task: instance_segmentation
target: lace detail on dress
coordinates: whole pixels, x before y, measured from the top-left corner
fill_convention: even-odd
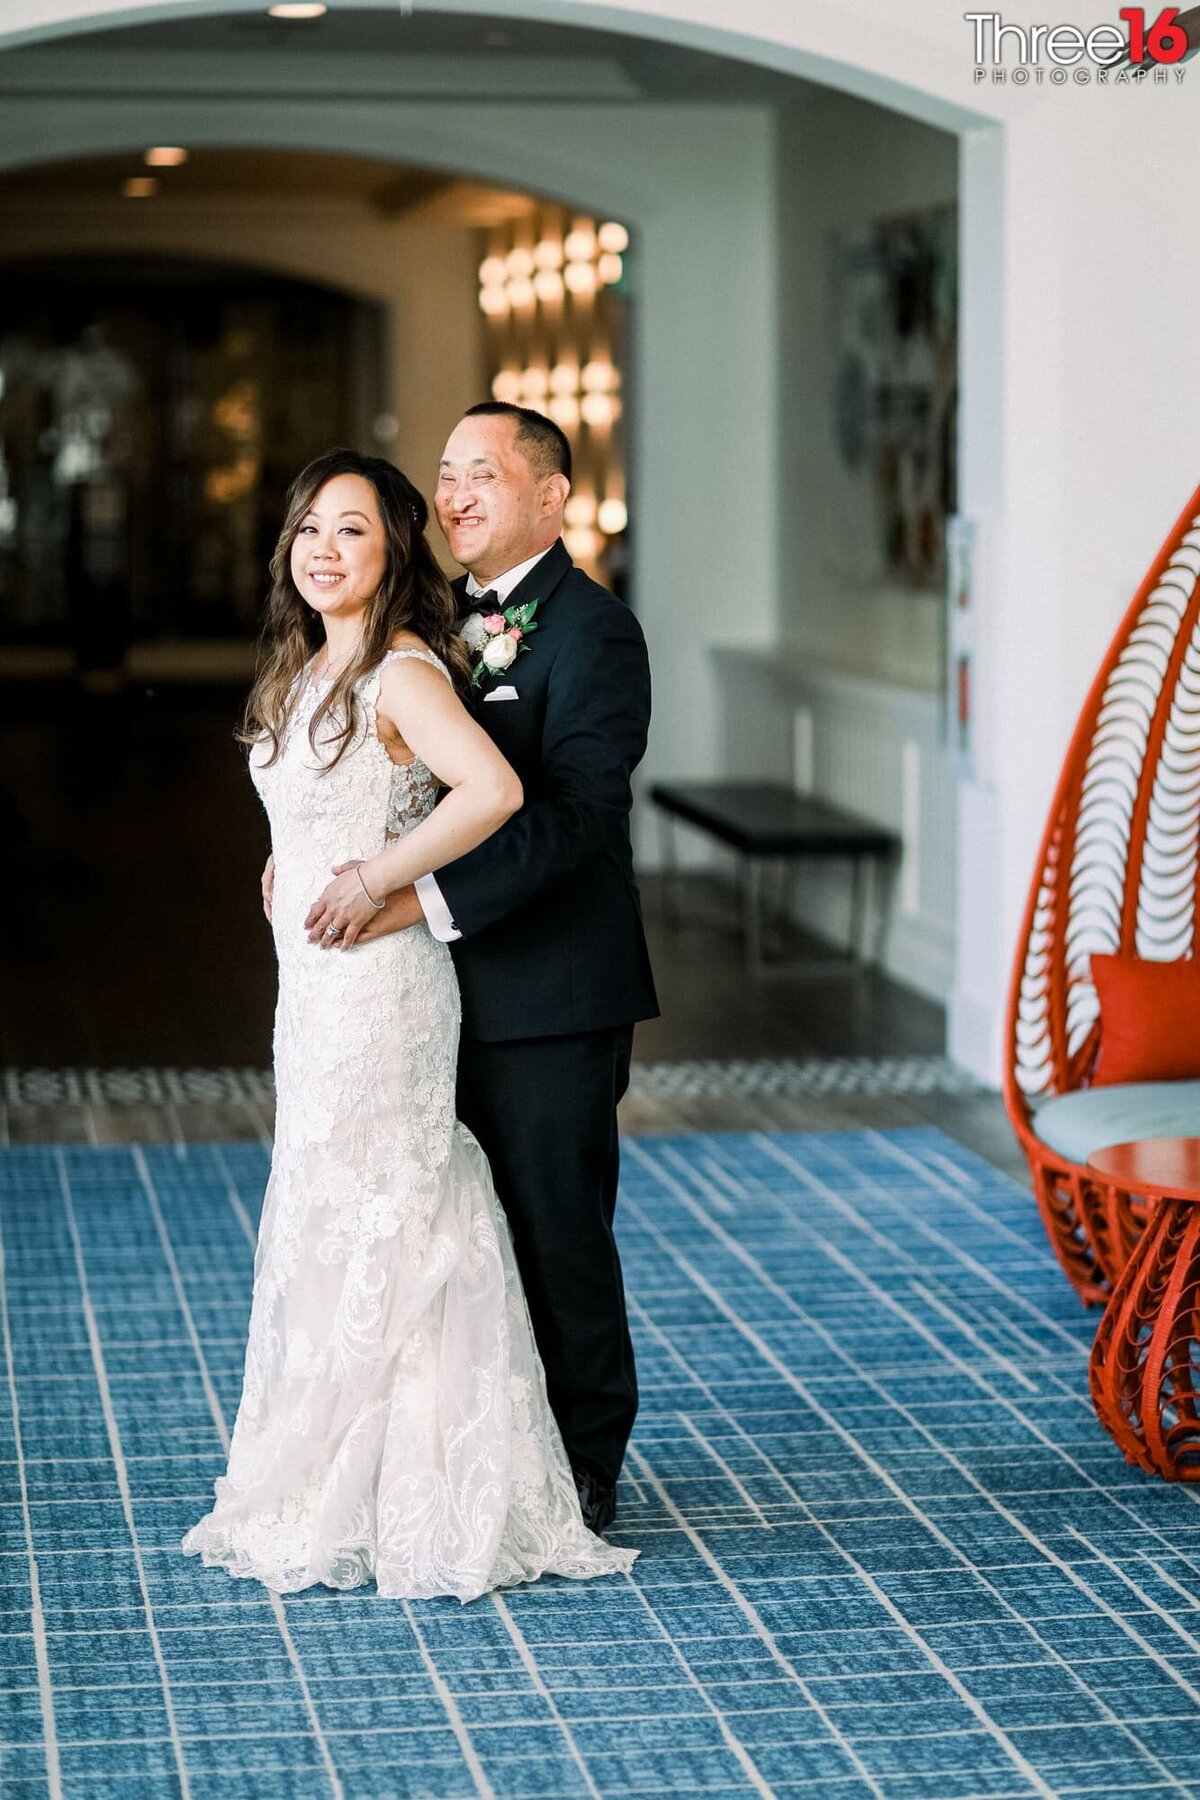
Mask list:
[[[304,687],[274,764],[256,746],[250,771],[269,815],[276,866],[273,925],[280,974],[275,1036],[277,1112],[274,1152],[259,1234],[243,1389],[226,1474],[215,1483],[215,1507],[182,1540],[185,1552],[285,1593],[319,1583],[344,1589],[375,1579],[381,1593],[415,1598],[448,1593],[463,1599],[549,1571],[586,1578],[628,1569],[636,1553],[607,1545],[587,1531],[546,1392],[504,1217],[479,1146],[453,1116],[459,1001],[450,953],[422,925],[342,952],[308,944],[303,918],[338,862],[368,857],[429,815],[439,784],[422,762],[393,765],[376,731],[380,667],[359,683],[360,715],[351,743],[333,766],[307,740],[322,683]],[[396,650],[387,657],[414,656],[449,671],[428,651]]]
[[[385,837],[389,842],[397,840],[427,815],[436,799],[440,784],[421,759],[415,758],[403,765],[393,764],[393,777],[385,827]],[[376,712],[382,670],[389,662],[402,659],[422,661],[438,669],[452,685],[452,678],[445,664],[432,651],[403,648],[388,650],[379,666],[362,684],[361,697],[370,732],[378,736]]]

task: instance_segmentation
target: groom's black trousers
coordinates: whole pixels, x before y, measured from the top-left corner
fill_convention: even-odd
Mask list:
[[[637,1410],[637,1389],[620,1266],[612,1230],[618,1178],[617,1104],[628,1086],[633,1027],[627,1026],[573,1035],[494,1043],[463,1039],[459,1049],[457,1112],[487,1154],[501,1202],[508,1218],[537,1343],[546,1371],[548,1394],[571,1464],[615,1483]]]

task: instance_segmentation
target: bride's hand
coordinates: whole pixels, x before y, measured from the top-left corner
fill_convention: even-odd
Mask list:
[[[364,926],[378,916],[378,910],[367,896],[357,872],[358,866],[358,861],[336,865],[335,876],[309,910],[305,920],[309,941],[324,948],[352,948]]]
[[[274,882],[275,874],[273,854],[268,856],[261,878],[261,889],[264,913],[268,922],[272,921],[272,907]]]

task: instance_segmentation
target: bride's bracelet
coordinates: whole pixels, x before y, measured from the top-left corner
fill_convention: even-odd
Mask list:
[[[375,910],[383,910],[386,904],[386,900],[375,901],[369,891],[361,872],[361,866],[356,865],[356,873],[365,896]]]

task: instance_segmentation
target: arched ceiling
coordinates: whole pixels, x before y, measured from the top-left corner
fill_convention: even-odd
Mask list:
[[[252,156],[228,145],[191,149],[182,167],[149,171],[137,150],[82,156],[63,156],[15,169],[0,169],[0,209],[100,205],[117,197],[127,178],[155,173],[173,206],[185,201],[191,208],[253,199],[301,197],[312,202],[349,201],[379,219],[419,216],[436,223],[486,228],[525,214],[531,204],[529,196],[425,167],[364,156],[334,154],[316,150],[256,150]]]
[[[265,80],[268,92],[303,69],[337,90],[348,80],[356,93],[438,98],[725,101],[770,101],[781,76],[809,78],[951,129],[966,129],[1003,110],[1007,95],[973,90],[968,37],[952,42],[936,0],[907,0],[903,9],[868,0],[830,6],[813,0],[740,0],[735,10],[720,0],[670,0],[656,7],[639,0],[520,0],[522,17],[514,16],[513,0],[425,0],[415,7],[402,0],[363,0],[356,6],[333,5],[325,18],[300,25],[269,20],[264,0],[5,0],[0,25],[4,83],[80,80],[89,92],[102,73],[125,94],[147,80],[164,92],[163,83],[228,61],[236,45],[235,83]],[[85,51],[88,65],[71,75],[61,59],[46,67],[52,51],[69,60],[72,49]]]
[[[381,11],[360,7],[337,7],[320,19],[298,22],[276,21],[264,9],[202,18],[192,13],[117,26],[91,25],[83,32],[42,45],[17,46],[0,57],[0,91],[95,91],[106,83],[125,92],[193,87],[223,62],[223,80],[243,92],[263,86],[273,92],[300,79],[313,79],[326,94],[351,81],[355,92],[406,93],[428,99],[501,98],[510,100],[577,97],[595,101],[761,102],[781,98],[792,86],[788,78],[768,69],[682,45],[577,25],[482,17],[472,13]]]

